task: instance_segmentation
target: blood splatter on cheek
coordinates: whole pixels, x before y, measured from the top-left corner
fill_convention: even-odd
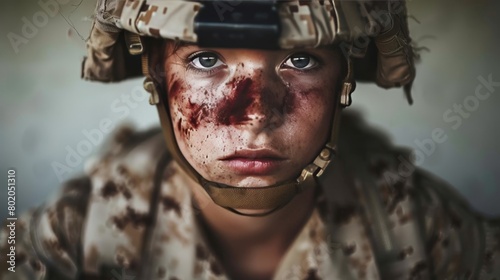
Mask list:
[[[207,108],[206,104],[198,104],[194,103],[190,100],[188,101],[189,105],[188,104],[189,111],[188,118],[188,122],[193,129],[197,129],[199,126],[202,119],[207,118],[209,112]]]
[[[231,125],[240,124],[250,120],[249,115],[249,110],[256,100],[256,90],[252,90],[252,80],[249,78],[238,78],[240,79],[235,79],[228,83],[231,92],[229,96],[220,102],[220,103],[216,108],[217,115],[216,119],[217,123],[224,125]]]
[[[189,128],[184,125],[183,124],[183,118],[179,118],[179,120],[177,122],[177,128],[178,130],[185,139],[189,139],[189,134],[190,128]]]
[[[205,104],[196,104],[189,101],[187,108],[181,109],[179,111],[182,116],[178,119],[177,124],[177,129],[184,137],[188,139],[191,131],[197,130],[203,120],[208,116],[209,112]]]
[[[177,99],[182,91],[184,91],[184,89],[181,85],[181,84],[178,80],[174,80],[172,84],[168,91],[168,95],[171,100],[173,100]]]
[[[167,94],[169,100],[169,104],[171,112],[171,116],[173,123],[177,119],[176,123],[176,127],[179,132],[185,137],[189,137],[189,127],[186,127],[184,120],[187,119],[182,104],[182,100],[186,99],[182,95],[186,89],[180,81],[171,76],[170,78],[171,84],[168,88]]]
[[[172,120],[176,122],[176,129],[187,139],[190,137],[190,132],[196,130],[205,119],[209,116],[209,112],[207,104],[203,103],[199,104],[192,101],[190,95],[194,94],[190,89],[191,87],[186,86],[178,80],[174,80],[168,91],[168,96],[172,113]]]

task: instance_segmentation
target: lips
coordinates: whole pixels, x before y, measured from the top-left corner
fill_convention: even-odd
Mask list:
[[[224,157],[220,159],[226,167],[237,175],[250,176],[260,176],[271,175],[279,169],[287,159],[275,151],[270,149],[259,149],[257,150],[238,150],[233,154]]]

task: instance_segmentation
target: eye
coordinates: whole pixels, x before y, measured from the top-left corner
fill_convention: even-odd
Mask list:
[[[189,58],[190,60],[190,64],[197,69],[202,70],[209,70],[217,67],[222,65],[223,63],[219,58],[217,54],[209,52],[201,52],[203,53],[198,53]]]
[[[282,64],[288,68],[292,68],[300,70],[306,70],[315,67],[318,63],[316,59],[309,55],[305,54],[295,54],[291,56]]]

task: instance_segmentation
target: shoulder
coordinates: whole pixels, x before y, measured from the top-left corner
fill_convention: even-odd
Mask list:
[[[97,272],[101,265],[124,263],[128,257],[139,260],[140,249],[135,252],[133,247],[140,247],[137,241],[145,231],[148,224],[149,208],[154,190],[154,179],[160,165],[165,166],[169,160],[162,135],[159,129],[137,132],[128,127],[119,128],[103,147],[101,155],[89,161],[82,176],[65,182],[55,197],[34,211],[30,216],[29,228],[26,232],[30,245],[34,248],[33,257],[39,260],[50,276],[56,274],[60,278],[64,277],[73,278],[84,270]],[[112,255],[106,252],[113,250]]]
[[[143,250],[143,242],[151,231],[154,215],[154,205],[158,202],[156,198],[159,191],[162,172],[170,161],[160,129],[154,129],[142,132],[137,132],[125,127],[118,131],[104,147],[104,153],[97,159],[91,161],[85,169],[91,185],[88,202],[86,206],[85,221],[81,239],[82,255],[81,266],[87,275],[97,275],[101,273],[102,267],[116,268],[132,270],[140,268]]]
[[[435,274],[442,277],[449,277],[449,275],[455,275],[469,279],[490,279],[500,276],[500,218],[494,218],[486,217],[470,207],[467,201],[451,186],[429,173],[422,170],[416,170],[413,178],[415,189],[414,199],[418,203],[424,227],[427,248],[434,265]]]
[[[364,196],[376,197],[389,220],[389,230],[395,232],[413,223],[418,230],[412,236],[394,236],[407,243],[411,241],[422,244],[424,255],[427,260],[427,269],[439,279],[448,279],[452,277],[466,277],[463,279],[486,279],[485,277],[500,276],[500,239],[499,220],[486,218],[472,209],[468,203],[452,186],[435,176],[415,166],[410,159],[411,150],[394,146],[387,135],[381,131],[367,125],[360,114],[351,112],[343,115],[342,125],[339,142],[339,153],[340,161],[351,174],[352,179],[362,185],[370,185],[360,189]],[[376,212],[368,206],[367,212]],[[376,189],[376,196],[371,190]]]
[[[467,216],[482,217],[474,211],[456,189],[443,180],[415,165],[412,159],[412,153],[411,149],[394,145],[388,135],[380,129],[368,125],[359,112],[348,112],[343,115],[339,144],[339,155],[341,164],[347,166],[353,177],[359,177],[361,172],[366,177],[372,179],[379,188],[385,189],[393,194],[397,193],[396,189],[404,185],[407,194],[419,199],[421,206],[432,208],[457,208],[466,212]]]

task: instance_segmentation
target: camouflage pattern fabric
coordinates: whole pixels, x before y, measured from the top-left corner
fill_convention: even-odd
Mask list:
[[[288,0],[280,1],[279,12],[282,28],[282,32],[280,40],[280,47],[284,49],[314,47],[331,44],[338,41],[337,35],[344,36],[340,39],[351,39],[365,32],[365,27],[374,19],[369,15],[362,17],[360,11],[365,5],[363,1],[324,1],[314,0],[308,1]],[[149,36],[180,40],[193,43],[197,43],[197,37],[194,31],[194,19],[202,5],[198,2],[179,0],[168,1],[160,0],[126,0],[121,15],[120,24],[123,29],[142,36]],[[203,5],[214,5],[221,21],[233,11],[240,1],[211,2],[207,0]]]

